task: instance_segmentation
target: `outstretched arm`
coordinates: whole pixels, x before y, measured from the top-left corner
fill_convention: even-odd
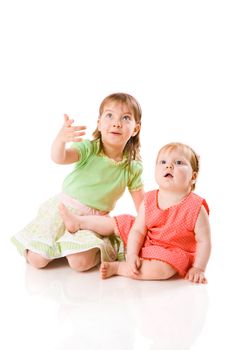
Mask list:
[[[58,133],[52,145],[51,154],[52,159],[55,163],[60,164],[70,164],[75,162],[79,160],[79,154],[77,150],[73,148],[66,149],[66,142],[78,142],[82,141],[81,136],[85,135],[84,129],[87,127],[83,126],[72,126],[74,120],[70,119],[65,113],[64,118],[64,123],[62,127]]]
[[[196,223],[195,230],[195,235],[197,243],[195,260],[192,268],[189,269],[185,278],[193,282],[198,283],[208,283],[204,275],[205,270],[210,256],[211,248],[211,240],[210,227],[207,210],[202,206]]]

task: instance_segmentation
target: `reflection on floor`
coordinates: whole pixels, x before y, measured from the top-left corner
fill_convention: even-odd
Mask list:
[[[100,280],[97,268],[87,273],[78,273],[71,270],[64,261],[55,262],[49,267],[43,270],[36,270],[26,263],[26,289],[29,296],[36,299],[40,298],[57,305],[56,322],[52,329],[58,328],[58,337],[55,333],[56,341],[55,349],[86,349],[90,350],[97,349],[135,350],[140,349],[157,349],[176,350],[189,349],[201,332],[207,314],[208,304],[207,287],[203,285],[194,285],[184,280],[175,278],[169,281],[137,281],[121,277],[115,277],[105,280]]]

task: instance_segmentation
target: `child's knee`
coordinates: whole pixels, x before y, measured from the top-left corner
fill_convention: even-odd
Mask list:
[[[74,270],[79,272],[83,272],[88,270],[97,265],[100,261],[100,255],[99,250],[95,251],[87,251],[89,252],[78,253],[67,256],[67,259],[70,267]]]
[[[78,254],[75,254],[67,256],[67,258],[69,265],[73,270],[78,271],[80,272],[85,271],[86,259],[82,255],[77,253]]]
[[[28,251],[26,254],[26,258],[29,264],[34,267],[40,269],[46,267],[50,261],[50,260],[47,259],[38,254],[31,251]]]
[[[176,274],[176,270],[170,265],[166,263],[161,262],[163,263],[162,264],[159,268],[159,272],[161,276],[161,279],[168,279],[172,277],[172,276]]]
[[[151,267],[153,272],[158,279],[165,280],[170,278],[174,275],[176,274],[176,270],[170,265],[164,262],[155,260],[152,260],[152,264]]]

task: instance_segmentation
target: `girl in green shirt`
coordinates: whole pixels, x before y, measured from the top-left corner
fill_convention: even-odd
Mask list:
[[[123,250],[117,237],[102,237],[91,231],[83,230],[71,234],[66,230],[58,209],[59,204],[63,203],[71,211],[79,215],[107,215],[114,207],[116,202],[128,187],[137,210],[143,199],[144,191],[141,177],[142,171],[142,164],[140,158],[140,141],[139,136],[141,125],[141,109],[135,98],[128,94],[122,93],[116,93],[105,97],[100,106],[97,127],[93,134],[93,141],[81,139],[85,134],[86,126],[74,126],[74,120],[70,119],[68,115],[64,115],[64,124],[57,135],[53,143],[51,153],[53,161],[59,164],[67,164],[74,163],[74,169],[64,180],[61,193],[45,202],[40,208],[37,217],[21,231],[12,237],[12,241],[21,253],[31,265],[37,268],[42,268],[48,265],[53,259],[65,257],[72,268],[78,271],[85,271],[95,266],[102,261],[113,261],[117,259],[123,259]],[[67,147],[67,142],[72,142],[72,147]]]

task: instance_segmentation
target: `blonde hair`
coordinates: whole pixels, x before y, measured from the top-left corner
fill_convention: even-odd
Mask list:
[[[192,183],[191,188],[192,192],[195,188],[196,181],[199,171],[199,155],[189,146],[185,144],[176,142],[172,142],[174,143],[169,143],[163,146],[159,151],[157,157],[156,162],[157,164],[158,158],[159,156],[161,151],[168,151],[170,152],[176,149],[178,149],[182,151],[186,156],[190,162],[193,172],[196,174],[195,183]]]
[[[113,102],[121,103],[127,106],[130,111],[134,117],[136,123],[141,125],[141,121],[142,113],[140,105],[134,97],[128,94],[124,93],[113,93],[105,98],[101,103],[99,110],[99,118],[103,112],[105,107],[108,103]],[[141,160],[140,151],[140,128],[136,135],[131,137],[128,141],[124,149],[123,154],[126,154],[128,158],[128,165],[133,160]],[[103,149],[101,134],[97,127],[93,133],[94,140],[100,140],[100,147],[99,151],[100,153]]]

